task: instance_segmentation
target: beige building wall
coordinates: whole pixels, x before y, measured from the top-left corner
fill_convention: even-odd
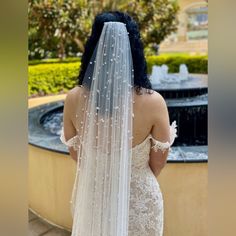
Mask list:
[[[206,7],[207,5],[207,1],[205,0],[178,0],[178,5],[179,3],[180,8],[178,16],[179,23],[178,27],[177,32],[172,34],[165,39],[161,44],[160,47],[160,51],[161,53],[170,52],[188,52],[194,54],[196,53],[205,54],[208,52],[208,40],[206,39],[192,40],[188,40],[187,33],[188,16],[186,12],[189,9],[197,7]]]

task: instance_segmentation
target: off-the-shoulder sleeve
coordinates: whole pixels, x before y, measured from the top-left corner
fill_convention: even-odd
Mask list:
[[[174,142],[174,141],[177,136],[177,128],[176,121],[173,121],[171,125],[170,126],[170,142],[162,142],[157,140],[151,136],[151,138],[154,144],[150,147],[155,151],[159,150],[158,149],[162,151],[163,152],[167,149],[171,147]]]
[[[76,135],[68,140],[66,142],[64,134],[64,130],[62,127],[61,132],[60,139],[62,143],[66,145],[68,147],[73,147],[74,150],[78,150],[78,142],[79,138],[78,135]]]

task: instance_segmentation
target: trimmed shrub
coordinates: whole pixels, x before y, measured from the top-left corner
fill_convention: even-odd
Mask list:
[[[33,65],[46,64],[61,63],[67,63],[76,62],[80,62],[81,59],[78,57],[72,57],[70,58],[66,58],[62,60],[58,58],[45,59],[39,60],[30,60],[28,63],[28,65]]]
[[[182,64],[186,64],[190,73],[208,74],[208,57],[206,56],[163,56],[159,55],[161,56],[151,56],[147,57],[147,61],[148,73],[150,74],[152,70],[152,66],[155,65],[160,65],[164,64],[168,65],[169,69],[169,72],[174,73],[180,72],[179,71],[179,65]]]
[[[76,58],[69,58],[62,61],[62,62],[58,59],[50,59],[43,61],[33,61],[29,62],[28,75],[28,95],[31,96],[45,95],[62,93],[66,92],[72,88],[77,84],[77,78],[79,71],[80,63],[80,59]],[[208,70],[208,56],[200,56],[178,55],[174,56],[168,55],[161,55],[159,56],[150,56],[146,57],[147,61],[148,72],[150,75],[153,65],[159,65],[166,64],[169,68],[169,72],[173,73],[177,73],[179,70],[179,64],[186,64],[190,73],[206,74]]]
[[[61,63],[45,64],[41,64],[33,66],[29,66],[28,71],[28,96],[36,95],[40,95],[55,94],[62,93],[67,91],[75,86],[79,70],[80,62],[73,62],[71,63]]]

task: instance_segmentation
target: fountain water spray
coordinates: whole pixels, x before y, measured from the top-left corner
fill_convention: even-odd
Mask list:
[[[161,66],[154,65],[152,68],[152,72],[150,76],[150,81],[151,79],[152,84],[169,83],[174,83],[188,80],[189,76],[189,74],[187,66],[185,64],[181,64],[179,67],[179,73],[168,73],[169,67],[165,64],[164,64]]]

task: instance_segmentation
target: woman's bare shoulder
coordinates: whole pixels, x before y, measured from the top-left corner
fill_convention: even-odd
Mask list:
[[[80,91],[82,89],[78,86],[76,86],[71,89],[67,91],[67,96],[74,97],[72,96],[76,96]]]
[[[76,86],[71,89],[67,91],[67,96],[71,98],[78,96],[81,91],[81,87],[77,86]]]
[[[151,94],[145,94],[145,100],[147,104],[146,104],[150,109],[150,107],[156,110],[157,109],[159,110],[161,108],[166,105],[166,104],[165,100],[161,94],[156,91],[153,90]]]
[[[165,100],[163,96],[159,93],[155,91],[153,91],[152,94],[146,94],[145,97],[145,105],[146,113],[150,115],[152,117],[152,121],[153,120],[161,119],[161,117],[166,115],[167,109],[166,101]]]
[[[73,106],[74,102],[75,103],[77,99],[76,99],[79,95],[81,88],[78,86],[75,87],[67,91],[66,97],[65,99],[65,103],[67,103],[67,105],[72,106]]]

